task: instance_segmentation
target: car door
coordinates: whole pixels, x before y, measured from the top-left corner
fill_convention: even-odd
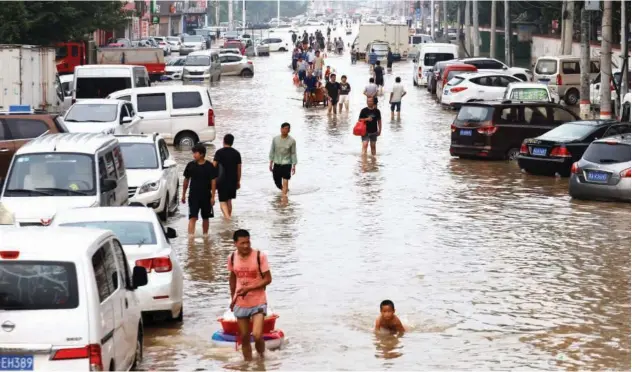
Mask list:
[[[11,139],[8,131],[6,127],[6,123],[2,120],[0,120],[0,188],[5,177],[7,173],[13,156],[16,150],[14,143]]]
[[[524,124],[516,128],[516,130],[521,138],[533,138],[547,132],[553,128],[551,119],[547,110],[546,107],[534,105],[532,106],[524,106],[522,112],[522,117]]]
[[[489,90],[491,89],[492,79],[490,76],[484,76],[479,78],[469,79],[470,83],[472,83],[473,87],[473,92],[469,93],[467,97],[483,100],[491,99],[490,98]]]
[[[108,368],[112,361],[117,359],[116,354],[117,349],[125,346],[116,342],[114,337],[116,326],[116,319],[114,305],[115,300],[112,295],[114,291],[111,285],[111,276],[108,276],[105,259],[107,244],[101,244],[100,248],[93,255],[91,261],[100,302],[98,319],[93,319],[100,329],[100,333],[96,336],[100,341],[102,357],[104,368]]]
[[[100,191],[100,206],[115,206],[120,204],[117,201],[116,188],[113,190],[105,191],[103,187],[103,181],[108,180],[118,181],[118,177],[116,173],[113,156],[111,151],[107,151],[100,154],[98,162],[99,163]]]
[[[40,136],[49,131],[50,129],[48,124],[41,120],[33,118],[5,118],[4,121],[11,137],[14,143],[15,149],[16,151],[26,143],[32,139]]]
[[[140,305],[133,290],[131,276],[131,271],[124,252],[118,240],[112,238],[110,245],[115,259],[118,272],[119,282],[118,281],[122,306],[121,311],[121,324],[123,331],[123,336],[128,347],[121,356],[125,359],[121,369],[128,370],[134,362],[135,353],[138,336],[138,328],[140,324]]]
[[[143,118],[142,123],[139,127],[140,131],[144,133],[158,133],[162,136],[169,139],[173,138],[173,134],[171,118],[168,110],[166,93],[162,92],[157,92],[155,93],[149,93],[137,94],[136,99],[136,110]]]
[[[128,115],[132,118],[132,122],[129,125],[129,133],[132,134],[139,134],[140,132],[140,124],[141,120],[140,118],[136,113],[134,107],[131,103],[132,102],[127,102],[123,105],[125,105]]]
[[[159,151],[162,161],[163,167],[163,172],[165,173],[169,195],[173,198],[176,195],[178,186],[178,177],[177,170],[175,164],[175,159],[171,155],[168,149],[166,142],[161,138],[158,142],[158,147]],[[172,161],[174,165],[164,169],[164,165],[166,160]]]
[[[183,130],[190,130],[197,133],[208,127],[208,120],[205,116],[205,110],[200,92],[198,91],[187,91],[179,92],[175,91],[171,93],[171,114],[173,131],[177,133]]]

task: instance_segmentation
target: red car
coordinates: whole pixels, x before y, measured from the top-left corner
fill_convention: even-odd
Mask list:
[[[226,40],[224,44],[224,48],[234,48],[239,49],[242,55],[246,55],[246,49],[245,44],[240,41],[234,40]]]

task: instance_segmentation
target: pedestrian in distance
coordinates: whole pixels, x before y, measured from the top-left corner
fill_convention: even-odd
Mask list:
[[[394,57],[390,47],[388,48],[387,61],[387,72],[389,72],[389,74],[392,70],[392,64],[394,60]]]
[[[384,69],[380,66],[380,61],[376,61],[374,69],[375,81],[375,83],[378,87],[378,95],[382,95],[383,93],[384,79]]]
[[[299,56],[297,62],[297,70],[298,78],[300,82],[303,82],[306,76],[308,68],[308,64],[307,63],[303,58],[304,57]]]
[[[240,185],[242,170],[242,162],[240,153],[232,147],[234,142],[234,136],[231,134],[225,134],[223,141],[223,148],[217,150],[214,156],[213,164],[216,168],[218,172],[217,182],[216,182],[218,198],[220,203],[220,207],[224,217],[231,220],[232,212],[232,200],[236,198],[236,192],[240,189]]]
[[[368,56],[369,60],[370,68],[370,73],[373,73],[374,68],[377,61],[377,55],[374,50],[375,49],[371,49],[371,51]]]
[[[390,94],[389,102],[391,105],[391,120],[393,120],[395,111],[397,111],[397,120],[400,120],[401,104],[402,99],[407,93],[402,84],[401,83],[401,78],[396,76],[395,83],[393,86],[392,91]]]
[[[263,357],[265,350],[263,335],[264,318],[267,314],[267,304],[266,287],[272,282],[272,278],[266,254],[251,247],[250,235],[247,230],[240,229],[234,232],[233,237],[235,250],[228,258],[228,269],[230,273],[229,282],[231,297],[230,309],[237,320],[241,339],[243,357],[247,361],[252,360],[252,353],[250,325],[252,321],[252,337],[255,342],[255,348],[258,354]]]
[[[339,100],[340,92],[341,86],[340,88],[340,83],[336,82],[336,74],[331,74],[330,77],[325,86],[329,102],[328,109],[328,113],[332,113],[332,109],[334,114],[337,114],[337,105]]]
[[[349,94],[351,89],[350,85],[347,81],[347,77],[346,75],[342,75],[340,85],[339,111],[342,112],[343,104],[348,112],[349,108]]]
[[[208,239],[209,219],[214,216],[213,209],[216,191],[216,184],[217,172],[213,164],[205,159],[206,153],[206,148],[203,144],[199,143],[192,147],[193,161],[189,162],[185,168],[183,176],[184,176],[183,189],[181,201],[184,205],[188,189],[189,191],[188,203],[189,209],[189,218],[188,229],[189,239],[194,237],[198,216],[201,215],[202,220],[203,238]]]
[[[317,78],[318,77],[322,78],[324,63],[325,63],[324,59],[321,55],[321,51],[316,51],[315,54],[314,62],[313,66],[314,70],[314,74]]]
[[[314,100],[318,83],[318,79],[312,74],[312,70],[308,68],[307,74],[303,80],[305,87],[304,96],[305,106],[310,107]]]
[[[369,80],[369,84],[364,88],[363,94],[368,98],[372,98],[374,99],[373,103],[377,105],[377,101],[378,87],[375,83],[375,79],[374,78],[370,78]]]
[[[282,196],[287,196],[289,188],[289,181],[296,171],[297,160],[296,141],[289,135],[290,129],[290,124],[286,122],[281,125],[281,134],[275,137],[272,142],[269,157],[269,169],[272,173],[275,184],[282,192]]]
[[[376,106],[373,97],[367,97],[367,107],[362,109],[359,116],[359,120],[363,120],[366,125],[366,135],[361,137],[362,141],[362,155],[366,155],[368,146],[370,141],[371,153],[374,157],[376,154],[376,147],[377,137],[381,135],[382,126],[380,110]]]

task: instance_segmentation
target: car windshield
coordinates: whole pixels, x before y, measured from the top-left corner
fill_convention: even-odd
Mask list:
[[[96,194],[94,163],[93,158],[87,154],[65,153],[52,153],[25,154],[14,157],[4,196],[17,197],[50,196],[83,196]]]
[[[425,54],[424,55],[424,65],[427,66],[433,66],[438,62],[444,61],[451,60],[455,58],[454,54],[450,53],[427,53]]]
[[[153,144],[139,143],[121,143],[120,145],[123,155],[124,162],[126,169],[158,169],[158,161],[156,153],[156,149]]]
[[[167,37],[167,40],[171,42],[178,42],[179,40],[179,38],[177,37]]]
[[[535,67],[535,73],[538,74],[549,75],[556,74],[557,72],[557,62],[556,60],[544,59],[540,59],[537,63]]]
[[[466,122],[475,123],[487,121],[491,119],[492,114],[494,110],[493,107],[485,106],[469,106],[465,105],[460,108],[456,118],[456,122],[461,123]]]
[[[167,66],[183,66],[185,63],[186,58],[174,58],[176,59],[172,59],[167,62]]]
[[[377,52],[387,52],[389,47],[388,44],[374,44],[370,47]]]
[[[465,78],[458,76],[457,76],[448,80],[447,85],[450,86],[454,86],[460,84],[463,80],[464,82]],[[449,74],[448,77],[449,79]]]
[[[69,262],[37,261],[14,261],[2,260],[0,264],[0,310],[33,310],[66,309],[76,308],[79,302],[76,269],[74,264]]]
[[[448,82],[452,80],[456,75],[463,75],[469,73],[473,73],[474,71],[454,70],[452,70],[448,72],[447,79]],[[461,82],[459,81],[465,80],[462,78],[457,78],[460,79],[457,84],[452,84],[455,85],[456,85]]]
[[[58,59],[65,58],[67,55],[67,50],[66,46],[60,46],[62,47],[58,47],[54,50],[56,50],[56,59]]]
[[[549,101],[549,93],[548,88],[544,87],[542,88],[515,88],[510,91],[509,97],[505,96],[505,98],[514,100],[531,101]]]
[[[64,119],[65,122],[112,122],[116,120],[118,112],[118,103],[114,104],[96,104],[82,103],[80,104],[76,104],[71,107]]]
[[[101,98],[105,98],[112,93],[121,90],[132,88],[132,81],[130,77],[82,77],[77,79],[76,98],[81,99]]]
[[[539,139],[557,141],[562,141],[580,139],[585,137],[591,133],[595,131],[595,127],[590,125],[586,125],[570,123],[566,123],[559,126],[547,132],[539,137]]]
[[[202,42],[204,41],[202,36],[186,36],[183,38],[183,42],[187,43],[191,43]]]
[[[202,55],[191,55],[186,58],[185,66],[209,66],[210,64],[210,56]]]
[[[610,163],[616,163],[631,162],[631,149],[629,144],[618,143],[610,144],[603,142],[596,142],[591,144],[583,155],[583,159],[589,161],[589,162],[605,164]]]
[[[83,221],[81,222],[76,222],[62,223],[58,226],[94,228],[108,230],[112,231],[117,237],[122,245],[153,245],[157,244],[155,231],[152,222],[136,221]]]

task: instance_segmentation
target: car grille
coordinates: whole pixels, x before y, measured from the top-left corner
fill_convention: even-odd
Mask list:
[[[165,75],[173,75],[175,72],[176,71],[165,71]]]
[[[204,73],[205,72],[199,71],[200,72],[196,71],[189,71],[188,74],[191,75],[203,75]]]
[[[42,226],[44,225],[40,222],[23,222],[25,223],[20,223],[21,228],[22,227],[35,226]]]
[[[135,195],[137,190],[137,187],[129,187],[128,190],[128,196],[131,197]]]

